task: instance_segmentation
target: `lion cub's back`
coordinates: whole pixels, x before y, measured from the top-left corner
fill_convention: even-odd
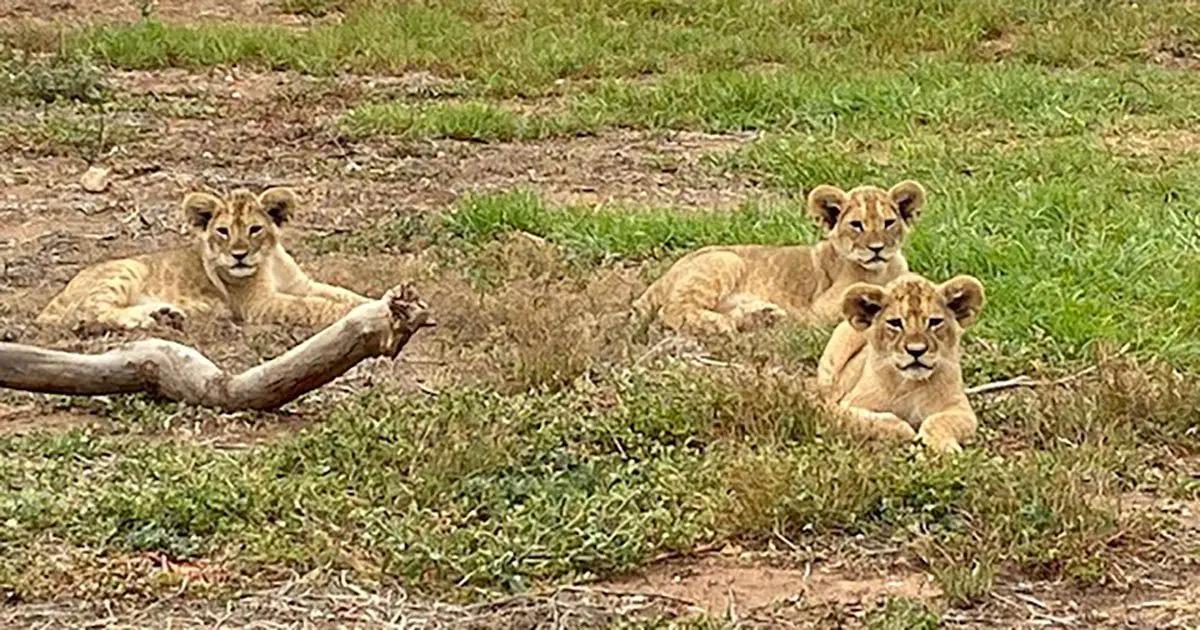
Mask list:
[[[709,245],[689,253],[677,261],[657,280],[646,291],[634,304],[635,311],[644,313],[659,306],[680,279],[698,274],[717,277],[726,276],[731,273],[738,276],[738,283],[743,291],[754,287],[772,294],[777,294],[777,287],[789,285],[791,276],[799,275],[806,276],[811,274],[813,245],[765,245],[749,244],[745,245]],[[712,256],[712,254],[727,253],[733,256]],[[728,269],[729,265],[737,265],[737,270]]]

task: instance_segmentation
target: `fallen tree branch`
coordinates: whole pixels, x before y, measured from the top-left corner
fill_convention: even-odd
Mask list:
[[[87,396],[142,392],[185,403],[230,411],[275,409],[337,378],[364,359],[382,356],[394,358],[417,331],[436,324],[424,304],[407,285],[391,289],[383,298],[355,308],[343,318],[282,355],[237,375],[227,374],[194,348],[161,339],[138,340],[102,354],[80,354],[0,342],[0,387],[43,393]]]

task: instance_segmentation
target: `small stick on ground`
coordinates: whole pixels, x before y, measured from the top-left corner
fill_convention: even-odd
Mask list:
[[[355,308],[343,318],[277,358],[237,375],[227,374],[193,348],[157,338],[133,342],[103,354],[80,354],[0,342],[0,387],[44,393],[88,396],[145,392],[179,402],[231,411],[275,409],[333,380],[364,359],[383,356],[394,358],[419,329],[436,325],[424,304],[407,285],[391,289],[383,298]]]
[[[1060,386],[1074,381],[1097,370],[1097,366],[1092,366],[1072,375],[1054,380],[1036,380],[1024,375],[1010,379],[984,384],[964,389],[967,395],[976,395],[998,391],[1023,387]]]

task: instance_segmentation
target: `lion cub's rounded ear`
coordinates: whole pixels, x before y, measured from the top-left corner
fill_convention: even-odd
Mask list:
[[[281,225],[292,219],[299,204],[299,198],[295,191],[286,187],[276,187],[264,191],[258,199],[264,210],[276,225]]]
[[[975,323],[986,302],[984,287],[980,281],[971,276],[961,275],[951,279],[938,286],[937,290],[944,300],[946,305],[953,313],[960,326],[965,328]]]
[[[807,203],[810,215],[819,221],[828,229],[835,227],[841,214],[845,209],[848,202],[848,195],[838,187],[830,185],[820,185],[813,189],[808,196]]]
[[[903,220],[907,223],[911,223],[918,218],[926,200],[926,192],[921,184],[913,180],[906,180],[895,185],[889,190],[888,195],[896,205]]]
[[[869,327],[878,313],[882,311],[886,297],[886,293],[883,287],[865,283],[857,283],[847,288],[843,296],[842,311],[845,318],[854,329],[862,331]]]
[[[200,192],[193,192],[185,195],[182,205],[184,215],[189,225],[202,229],[206,228],[222,205],[222,201],[211,194]]]

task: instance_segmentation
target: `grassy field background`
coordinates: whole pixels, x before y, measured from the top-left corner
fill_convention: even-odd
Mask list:
[[[227,186],[291,182],[314,197],[311,217],[294,228],[291,248],[319,277],[377,294],[399,280],[416,281],[442,325],[409,349],[403,370],[375,366],[281,414],[223,416],[137,398],[91,401],[4,394],[0,459],[0,592],[13,604],[78,601],[216,600],[304,576],[312,583],[467,604],[578,583],[611,585],[671,558],[733,548],[730,565],[931,577],[934,593],[764,608],[742,619],[900,627],[1030,622],[1040,613],[1090,623],[1147,622],[1134,604],[1157,597],[1179,603],[1174,620],[1194,620],[1198,544],[1200,312],[1200,136],[1200,11],[1190,2],[674,1],[373,2],[293,0],[254,3],[253,19],[132,1],[116,15],[83,2],[57,19],[15,11],[0,21],[0,147],[15,164],[2,207],[0,332],[15,340],[91,349],[119,340],[85,340],[31,326],[38,307],[83,263],[179,241],[172,213],[185,177]],[[828,331],[779,329],[701,347],[625,322],[629,301],[676,257],[704,243],[810,243],[821,236],[802,209],[805,192],[820,183],[889,185],[906,177],[923,181],[931,200],[908,248],[911,267],[937,280],[968,272],[986,284],[989,306],[965,342],[968,385],[1025,375],[1065,384],[977,396],[981,440],[960,457],[933,461],[919,451],[862,444],[826,426],[805,388]],[[304,331],[236,330],[218,323],[186,329],[183,338],[235,366],[253,364],[302,338]],[[86,163],[112,166],[119,180],[103,205],[71,187]],[[722,628],[738,616],[712,609],[697,624]],[[1008,606],[1032,584],[1042,607]]]

